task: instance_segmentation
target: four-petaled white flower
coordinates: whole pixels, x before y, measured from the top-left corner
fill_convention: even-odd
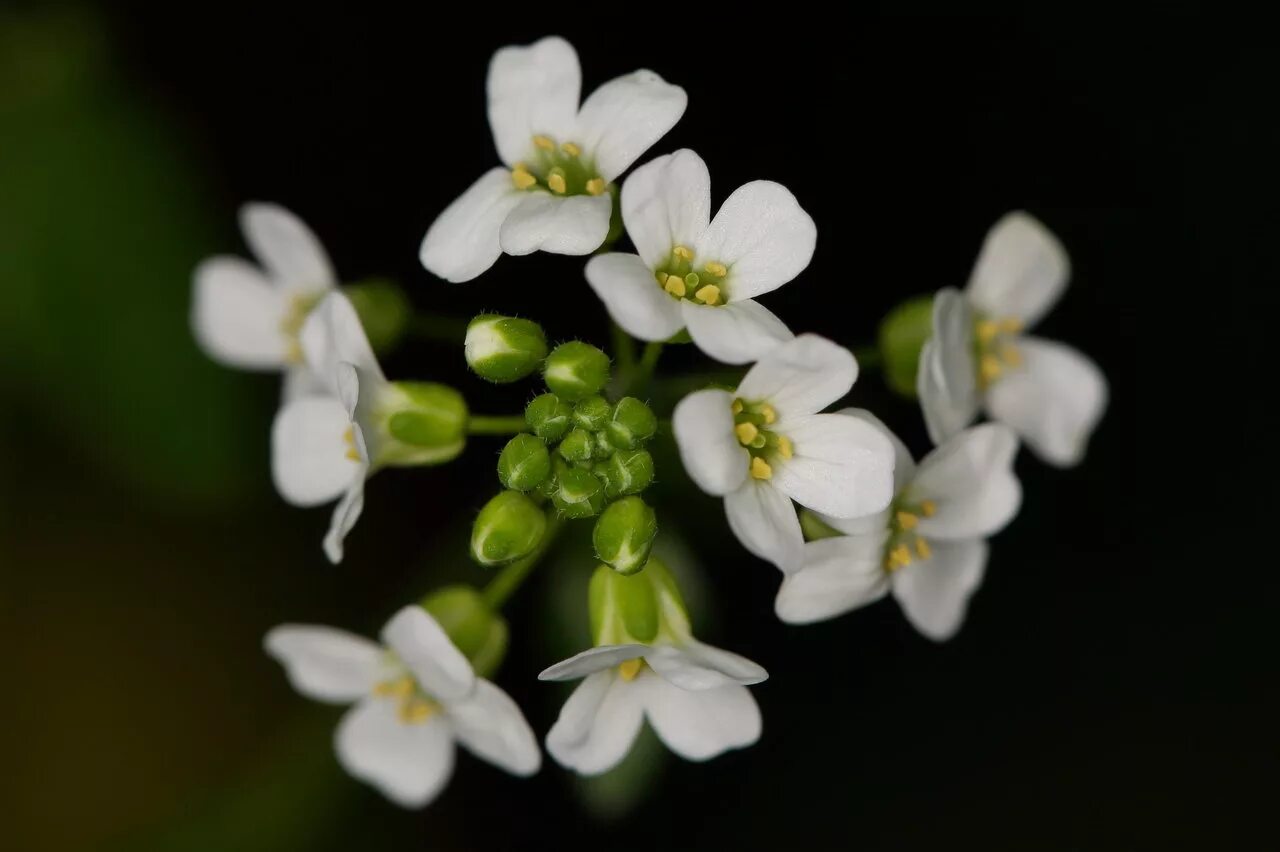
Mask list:
[[[1069,275],[1069,259],[1059,242],[1041,223],[1023,212],[1011,212],[990,230],[964,293],[948,287],[937,294],[933,308],[933,335],[922,350],[916,384],[929,433],[938,444],[971,423],[981,408],[993,419],[1008,424],[1040,458],[1057,466],[1071,466],[1082,460],[1089,436],[1105,410],[1109,391],[1104,375],[1090,359],[1073,348],[1054,342],[1020,334],[1046,314],[1064,291]]]
[[[667,340],[683,328],[703,351],[722,362],[740,364],[757,360],[768,350],[794,337],[784,323],[754,298],[782,287],[808,266],[817,240],[814,222],[785,187],[770,181],[752,181],[735,190],[711,219],[710,176],[704,161],[692,150],[684,149],[642,165],[623,184],[620,207],[626,230],[639,254],[611,253],[594,258],[586,265],[585,276],[616,322],[635,337],[651,341]]]
[[[266,634],[265,650],[285,667],[290,683],[304,696],[330,703],[355,703],[340,722],[334,741],[338,759],[349,774],[370,784],[402,807],[421,807],[435,799],[453,773],[455,741],[479,757],[511,773],[525,777],[537,773],[542,758],[535,738],[516,703],[494,683],[476,676],[471,665],[435,620],[419,606],[407,606],[390,619],[381,633],[384,646],[340,630],[324,626],[282,625]]]
[[[695,392],[678,403],[672,421],[683,464],[693,479],[705,492],[724,497],[728,523],[745,548],[790,573],[801,566],[804,539],[792,501],[832,517],[853,518],[882,511],[893,497],[894,449],[882,431],[855,416],[817,413],[849,392],[857,375],[857,363],[849,351],[817,335],[804,334],[772,350],[750,369],[735,392],[713,389]]]
[[[501,253],[524,255],[538,250],[580,256],[596,250],[608,236],[613,201],[609,185],[676,124],[686,107],[685,90],[667,83],[653,71],[643,70],[619,77],[601,86],[579,106],[581,72],[575,49],[561,37],[549,37],[529,46],[508,46],[494,53],[487,80],[488,114],[500,158],[507,165],[486,172],[439,216],[426,233],[419,256],[426,269],[444,279],[457,282],[473,279],[491,267]]]
[[[304,321],[312,309],[337,283],[329,258],[314,234],[293,214],[276,204],[252,203],[242,207],[239,218],[242,232],[260,267],[234,256],[216,256],[201,263],[195,271],[192,325],[198,342],[210,357],[226,365],[245,369],[284,372],[284,396],[287,401],[317,390],[317,384],[305,361],[299,337]]]
[[[961,431],[928,454],[917,466],[901,441],[868,412],[849,408],[844,412],[878,426],[893,443],[896,451],[894,503],[884,513],[853,520],[823,517],[824,522],[844,534],[806,543],[802,569],[784,579],[775,603],[778,616],[788,623],[808,623],[833,617],[878,600],[892,591],[910,622],[923,634],[939,642],[952,637],[962,623],[968,599],[982,580],[988,552],[985,540],[1013,520],[1021,504],[1021,488],[1012,468],[1019,443],[1011,429],[999,423],[986,423]]]

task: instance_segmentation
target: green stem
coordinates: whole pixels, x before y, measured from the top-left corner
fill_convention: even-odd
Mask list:
[[[611,325],[613,355],[620,371],[628,372],[634,367],[635,359],[634,340],[614,321]]]
[[[426,340],[451,344],[462,344],[465,340],[468,321],[460,318],[425,314],[416,314],[411,319],[408,327],[410,332],[417,337]]]
[[[506,566],[481,590],[482,599],[494,612],[498,611],[527,578],[533,569],[553,543],[564,523],[562,519],[553,515],[550,519],[546,530],[541,541],[533,552]]]
[[[633,392],[641,392],[645,390],[653,374],[664,347],[663,342],[648,342],[645,347],[635,369],[628,377],[623,390],[623,396]]]
[[[527,427],[524,415],[498,416],[472,415],[468,421],[467,432],[472,435],[509,435],[524,431]]]

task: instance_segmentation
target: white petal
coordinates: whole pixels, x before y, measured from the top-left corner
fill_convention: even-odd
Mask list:
[[[687,106],[687,96],[682,88],[667,83],[657,74],[648,70],[639,70],[603,84],[588,97],[579,111],[575,139],[595,162],[598,173],[607,183],[619,176],[677,123]]]
[[[776,430],[791,439],[794,455],[788,459],[777,457],[772,459],[773,468],[772,485],[801,505],[830,516],[852,518],[880,512],[886,508],[894,496],[894,448],[881,429],[861,419],[837,414],[819,414],[780,422]]]
[[[364,504],[364,485],[368,470],[361,464],[357,474],[340,501],[336,504],[331,517],[330,526],[323,541],[323,547],[327,557],[333,564],[342,562],[344,551],[343,547],[345,538],[353,528],[362,513]]]
[[[670,683],[684,690],[703,690],[719,688],[733,684],[749,685],[765,681],[769,675],[761,666],[739,655],[691,639],[680,646],[665,645],[651,648],[645,656],[645,661],[655,672]]]
[[[317,293],[337,286],[336,278],[329,259],[318,239],[304,223],[287,209],[275,204],[252,203],[244,206],[240,212],[241,227],[247,243],[274,282],[290,290],[308,293]]]
[[[191,323],[198,343],[210,357],[228,366],[260,370],[278,369],[285,363],[287,340],[281,329],[287,308],[287,295],[271,285],[255,267],[240,259],[231,257],[217,257],[202,262],[195,271]]]
[[[1021,487],[1012,469],[1018,446],[1017,438],[1009,428],[999,423],[984,423],[961,432],[927,455],[921,462],[916,476],[910,487],[910,495],[913,500],[931,499],[936,506],[934,514],[919,520],[919,533],[927,539],[964,539],[990,536],[1006,525],[1016,514],[1021,502]]]
[[[362,373],[361,382],[385,383],[386,379],[379,365],[353,305],[345,294],[336,292],[326,297],[307,319],[300,334],[301,343],[309,366],[316,374],[330,383],[330,394],[340,396],[338,382],[338,365],[345,362],[354,366]]]
[[[995,318],[1016,317],[1029,327],[1049,311],[1064,291],[1070,272],[1069,260],[1060,242],[1040,222],[1023,211],[1006,214],[988,233],[966,290],[969,302],[985,315]]]
[[[532,150],[532,138],[536,135],[546,135],[558,141],[568,141],[576,119],[580,99],[581,73],[577,55],[573,47],[561,37],[551,36],[527,46],[507,46],[496,51],[490,63],[487,80],[488,115],[496,146],[502,160],[510,166],[526,157]]]
[[[276,488],[284,499],[293,505],[312,506],[329,502],[344,493],[359,475],[362,464],[347,457],[348,446],[343,438],[351,423],[347,412],[338,400],[325,396],[299,398],[283,406],[276,415],[272,430],[272,471]]]
[[[672,425],[683,464],[690,477],[703,491],[720,497],[735,490],[745,481],[750,461],[749,453],[739,442],[734,432],[733,395],[724,390],[706,389],[689,394],[678,403],[674,411]]]
[[[657,282],[653,273],[637,255],[622,253],[609,253],[592,258],[585,267],[586,279],[616,323],[633,336],[648,341],[665,341],[678,332],[684,324],[679,301],[665,292]]]
[[[1032,337],[1022,337],[1016,345],[1022,357],[1021,365],[1004,373],[987,391],[985,405],[991,417],[1011,426],[1041,459],[1051,464],[1064,467],[1079,463],[1083,458],[1088,440],[1106,408],[1109,392],[1105,377],[1093,361],[1073,348],[1054,342]]]
[[[282,402],[286,404],[294,400],[306,397],[328,395],[329,391],[329,383],[324,381],[311,370],[309,366],[303,364],[285,369],[282,391]]]
[[[443,714],[437,713],[421,723],[405,724],[399,720],[395,701],[370,697],[356,705],[343,717],[336,732],[335,743],[339,761],[349,774],[372,785],[390,800],[403,807],[414,808],[425,806],[437,796],[451,776],[454,763],[454,742],[449,723]]]
[[[975,373],[976,368],[972,352],[973,322],[972,313],[962,295],[952,287],[939,292],[935,298],[932,317],[933,335],[922,349],[917,376],[917,389],[930,438],[938,444],[968,425],[978,413],[979,401]]]
[[[709,759],[731,749],[749,746],[759,739],[763,726],[758,706],[747,687],[735,684],[714,689],[694,691],[685,690],[659,677],[646,675],[638,680],[643,697],[645,713],[658,736],[670,750],[688,760],[700,761]]]
[[[381,646],[363,637],[330,627],[288,624],[276,627],[268,632],[264,641],[264,648],[269,655],[284,666],[289,681],[298,692],[310,698],[331,703],[345,703],[357,700],[370,693],[378,679],[384,652]]]
[[[779,490],[764,482],[749,478],[739,489],[725,496],[725,507],[728,523],[741,544],[753,554],[770,562],[784,572],[792,572],[800,567],[803,554],[803,535],[795,511],[789,498]]]
[[[543,681],[560,681],[576,679],[609,669],[625,661],[645,656],[650,650],[650,646],[639,644],[626,644],[622,645],[602,645],[583,651],[544,670],[537,678]]]
[[[775,602],[775,611],[782,621],[794,624],[805,624],[828,619],[877,601],[889,591],[889,579],[884,569],[884,546],[888,536],[888,530],[883,527],[878,531],[863,535],[833,537],[810,542],[805,545],[803,567],[797,572],[784,577]]]
[[[684,321],[693,340],[703,352],[724,363],[743,364],[758,360],[793,338],[793,334],[779,318],[766,308],[753,300],[737,301],[724,305],[709,306],[682,299],[681,304]]]
[[[558,763],[583,775],[597,775],[615,766],[629,751],[643,720],[643,709],[635,682],[627,683],[610,670],[589,675],[575,690],[566,702],[546,739],[547,750]]]
[[[780,422],[820,411],[849,392],[857,376],[856,361],[847,349],[815,334],[803,334],[771,351],[749,370],[738,387],[736,396],[745,400],[769,402],[776,411]]]
[[[673,153],[656,158],[635,170],[626,180],[621,190],[621,212],[626,231],[646,265],[652,269],[669,260],[673,246],[682,245],[690,249],[709,224],[710,210],[710,176],[705,162],[692,150],[681,149]]]
[[[562,197],[539,191],[525,193],[507,216],[499,231],[499,238],[503,251],[512,255],[526,255],[539,250],[557,254],[586,255],[600,247],[608,233],[611,208],[611,195]]]
[[[445,702],[457,701],[470,695],[476,681],[471,665],[436,621],[421,606],[410,605],[404,607],[391,618],[382,630],[382,638],[385,644],[393,650],[426,692],[432,697]]]
[[[480,679],[476,681],[475,691],[467,698],[447,705],[447,712],[458,741],[475,755],[516,775],[527,776],[537,772],[541,763],[541,754],[536,738],[516,703],[501,689],[489,681]]]
[[[868,410],[857,408],[845,408],[835,413],[859,418],[875,426],[887,437],[894,449],[894,485],[895,493],[905,488],[915,476],[916,464],[909,450],[899,437],[882,421]]]
[[[729,267],[725,288],[730,301],[750,299],[781,287],[806,268],[814,252],[817,232],[813,220],[800,206],[793,194],[780,184],[770,181],[754,181],[736,189],[721,207],[708,227],[697,240],[694,249],[698,262],[717,261]]]
[[[987,544],[980,539],[971,541],[939,542],[933,545],[931,558],[913,562],[895,572],[891,579],[893,592],[911,623],[924,635],[937,641],[944,641],[954,635],[962,623],[969,598],[981,581],[987,558]]]
[[[485,173],[439,215],[428,229],[420,248],[420,262],[431,273],[450,282],[459,282],[472,280],[488,270],[502,253],[499,232],[509,213],[526,195],[514,189],[510,172],[506,168],[497,167]]]

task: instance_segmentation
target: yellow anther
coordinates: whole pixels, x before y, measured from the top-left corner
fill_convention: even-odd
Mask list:
[[[586,191],[593,196],[598,196],[604,193],[607,185],[603,179],[597,177],[586,182]]]
[[[679,276],[673,275],[667,275],[663,290],[678,298],[683,298],[687,291],[684,281]]]
[[[563,152],[573,157],[577,157],[581,155],[582,151],[580,147],[575,143],[566,141],[567,142],[562,143],[561,148]]]
[[[922,515],[926,517],[932,517],[936,512],[936,504],[934,501],[926,499],[919,504],[919,508]]]
[[[682,245],[677,245],[673,247],[672,252],[675,256],[685,260],[691,260],[693,257],[693,251]]]
[[[915,528],[918,523],[918,517],[912,513],[904,511],[898,511],[896,514],[896,521],[899,527],[904,530],[910,530]]]
[[[778,441],[778,453],[785,459],[789,459],[793,457],[794,451],[792,442],[787,436],[779,436]]]
[[[354,426],[349,425],[346,429],[343,435],[343,440],[346,445],[351,448],[355,448],[355,439]]]
[[[644,662],[642,658],[634,658],[622,662],[618,667],[620,675],[624,681],[630,682],[636,678],[642,669]]]
[[[743,402],[742,404],[741,400],[735,399],[732,404],[731,409],[734,415],[740,414],[744,409]]]
[[[744,445],[748,445],[755,440],[759,433],[758,429],[754,424],[747,422],[735,425],[735,432],[740,443]]]
[[[770,405],[766,403],[759,407],[759,413],[763,416],[765,425],[773,424],[777,419],[777,414],[775,409]]]
[[[512,172],[512,180],[515,187],[519,190],[525,190],[535,185],[537,181],[536,177],[526,170],[521,163]]]
[[[704,269],[711,275],[722,278],[727,275],[727,267],[721,263],[712,261],[704,264]]]
[[[295,365],[303,363],[305,356],[300,344],[295,338],[288,342],[285,355],[285,359],[288,364]]]
[[[990,383],[996,380],[1000,375],[1003,368],[998,358],[993,355],[983,355],[980,361],[980,376],[985,383]]]
[[[762,458],[757,456],[752,458],[749,470],[751,476],[756,479],[765,480],[771,479],[772,475],[772,467]]]
[[[976,334],[980,342],[985,345],[990,343],[1000,333],[999,324],[991,320],[981,320],[976,325]]]
[[[534,145],[540,149],[549,151],[554,149],[555,147],[554,141],[549,137],[544,135],[535,135],[532,139]]]
[[[360,454],[357,449],[352,448],[347,450],[344,457],[355,462],[360,462],[362,459]]]
[[[925,539],[917,537],[915,541],[915,549],[918,556],[921,560],[928,560],[931,556],[931,548]]]
[[[553,173],[547,179],[548,187],[554,192],[558,194],[564,194],[566,191],[566,182],[563,174]]]
[[[401,705],[399,715],[401,721],[406,724],[419,724],[424,722],[434,714],[435,708],[432,702],[424,699],[411,699],[406,701]]]
[[[719,303],[721,295],[720,288],[714,285],[705,285],[698,290],[695,295],[697,299],[708,305],[715,305]]]
[[[1013,334],[1022,331],[1024,326],[1022,320],[1016,317],[1006,317],[999,322],[1000,331],[1007,334]]]
[[[378,683],[374,689],[374,694],[381,697],[387,697],[406,698],[412,694],[416,687],[414,680],[411,676],[406,675],[395,679]]]
[[[1001,347],[999,354],[1002,361],[1006,364],[1012,367],[1018,367],[1022,362],[1022,357],[1020,352],[1014,345],[1006,345]]]
[[[906,544],[900,544],[889,552],[889,562],[890,570],[907,566],[911,564],[911,556]]]

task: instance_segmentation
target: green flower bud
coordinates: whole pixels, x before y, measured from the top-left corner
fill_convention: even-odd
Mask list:
[[[508,631],[506,621],[487,605],[479,591],[469,586],[457,585],[437,590],[423,600],[422,605],[446,632],[453,643],[469,659],[479,676],[486,677],[492,674],[500,665],[508,644]]]
[[[467,363],[476,374],[494,383],[509,383],[525,377],[532,373],[547,355],[547,344],[542,328],[531,320],[488,314],[482,314],[474,318],[468,325],[465,341],[465,355]]]
[[[558,449],[559,453],[567,460],[573,462],[584,462],[591,459],[594,449],[594,442],[592,434],[581,428],[575,428],[565,436]]]
[[[878,334],[878,345],[883,363],[883,371],[886,382],[891,389],[905,397],[916,398],[916,386],[919,357],[924,344],[932,336],[932,296],[921,296],[904,301],[892,310],[881,322]]]
[[[611,499],[624,495],[641,493],[652,482],[654,471],[654,464],[651,454],[646,450],[619,450],[613,453],[607,461],[600,466],[600,474],[606,483],[606,494]]]
[[[465,445],[468,410],[464,399],[455,389],[441,384],[425,382],[393,382],[384,388],[375,404],[374,420],[382,422],[387,440],[381,441],[375,463],[399,466],[437,464],[456,457]]]
[[[603,397],[594,394],[580,401],[574,406],[573,422],[578,426],[588,431],[595,432],[601,430],[610,419],[611,407]]]
[[[605,497],[604,488],[600,480],[588,470],[580,468],[566,468],[557,473],[557,489],[552,498],[553,505],[567,518],[580,518],[594,516],[604,507]]]
[[[342,287],[343,292],[350,300],[357,313],[363,328],[374,350],[380,353],[388,351],[398,343],[408,325],[413,309],[402,290],[392,281],[380,279],[370,279]]]
[[[597,557],[622,574],[633,574],[645,567],[658,528],[655,511],[640,498],[632,496],[616,501],[607,507],[596,522],[593,532],[593,543]]]
[[[546,529],[546,518],[541,508],[519,491],[508,490],[498,494],[483,507],[474,522],[471,540],[472,558],[481,565],[490,566],[506,563],[522,557],[533,551],[541,541]]]
[[[606,565],[598,566],[589,584],[589,612],[593,639],[596,645],[610,644],[649,643],[660,638],[678,642],[687,640],[691,635],[687,610],[673,576],[659,558],[650,555],[644,571],[626,576]]]
[[[606,459],[610,457],[614,451],[613,447],[605,433],[602,431],[594,434],[593,439],[593,459],[598,461]]]
[[[533,435],[522,433],[513,437],[502,450],[498,463],[498,476],[504,487],[520,491],[528,491],[536,487],[551,475],[551,462],[550,455],[545,443]]]
[[[610,442],[618,449],[630,450],[634,449],[654,435],[657,429],[657,418],[649,407],[643,402],[633,397],[624,397],[614,408],[612,417],[606,428]]]
[[[532,432],[540,438],[550,442],[559,441],[569,428],[573,407],[551,392],[539,396],[530,402],[525,411],[525,419]]]
[[[600,392],[608,382],[610,374],[609,360],[606,354],[598,348],[579,341],[571,341],[558,346],[547,356],[543,375],[548,388],[564,399],[573,402]]]

